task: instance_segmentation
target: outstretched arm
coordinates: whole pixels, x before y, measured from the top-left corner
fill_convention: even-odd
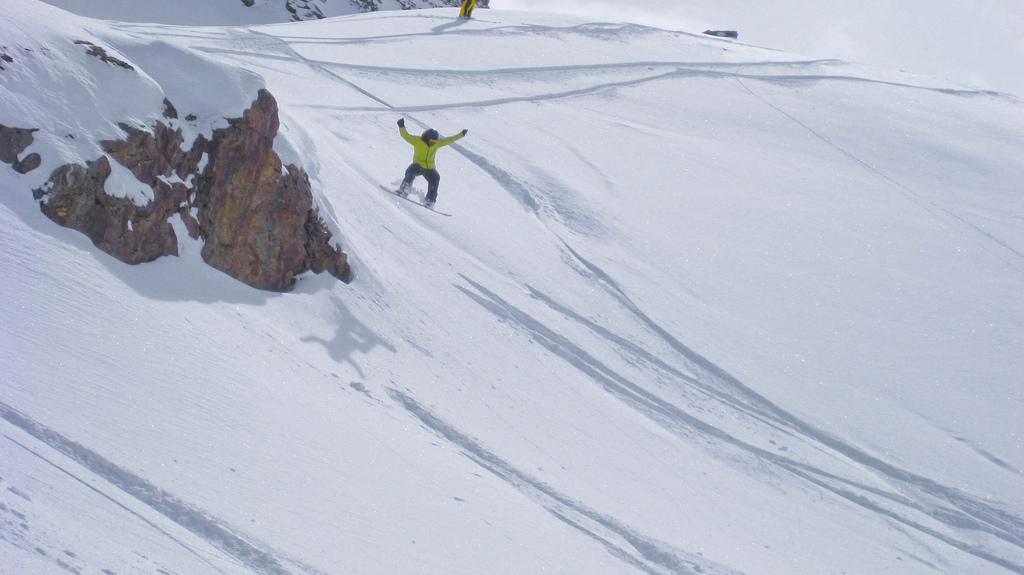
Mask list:
[[[438,147],[448,145],[466,136],[469,130],[464,129],[459,133],[453,136],[446,138],[444,138],[438,141]]]
[[[398,120],[398,125],[400,129],[400,134],[402,138],[410,144],[414,144],[418,138],[409,134],[405,127],[405,123],[404,118]]]

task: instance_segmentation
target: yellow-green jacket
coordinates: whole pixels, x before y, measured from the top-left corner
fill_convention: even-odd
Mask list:
[[[426,169],[435,169],[435,156],[438,149],[446,145],[448,145],[460,139],[465,136],[461,132],[453,136],[437,140],[433,145],[429,145],[420,137],[409,134],[405,127],[400,127],[400,133],[403,139],[410,143],[414,148],[414,163]]]

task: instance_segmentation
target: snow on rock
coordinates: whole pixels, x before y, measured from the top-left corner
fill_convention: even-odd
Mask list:
[[[123,164],[116,161],[110,162],[111,172],[104,182],[103,188],[106,194],[112,197],[122,197],[127,199],[137,206],[144,207],[154,201],[154,190],[150,185],[142,182]]]

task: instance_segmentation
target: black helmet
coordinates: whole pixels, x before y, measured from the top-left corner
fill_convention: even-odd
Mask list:
[[[439,133],[434,129],[428,129],[424,131],[421,137],[422,140],[429,145],[431,141],[435,141],[439,139]]]

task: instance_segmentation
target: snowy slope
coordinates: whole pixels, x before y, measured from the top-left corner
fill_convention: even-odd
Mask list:
[[[618,0],[502,0],[499,6],[509,9],[552,11],[576,15],[594,21],[627,22],[698,32],[710,29],[736,30],[744,43],[820,57],[836,58],[928,75],[1019,95],[1024,94],[1024,76],[1019,69],[1024,57],[1024,43],[1020,31],[1024,26],[1024,4],[1016,0],[902,0],[898,2],[883,0],[775,0],[771,2],[750,2],[746,0],[651,0],[629,3]]]
[[[35,0],[14,0],[12,13],[49,23],[44,34],[4,42],[53,42],[86,32],[146,72],[156,95],[183,90],[182,61],[230,71],[244,89],[263,84],[278,98],[283,118],[278,144],[300,158],[356,267],[352,285],[310,275],[287,295],[255,291],[202,264],[196,245],[182,245],[182,256],[130,268],[95,250],[86,238],[43,219],[28,190],[46,177],[0,169],[0,434],[0,573],[129,572],[218,573],[776,573],[1024,574],[1024,464],[1021,375],[1024,371],[1024,167],[1024,109],[1019,100],[920,77],[798,57],[672,31],[494,9],[469,22],[456,21],[454,9],[382,13],[274,26],[204,29],[99,22],[55,14]],[[377,185],[396,183],[411,156],[394,123],[401,116],[412,128],[470,135],[439,155],[443,218],[384,195]],[[32,110],[22,79],[0,72],[4,109]],[[76,111],[70,78],[52,89],[69,97],[39,104],[54,118]],[[234,100],[199,83],[190,97],[226,107]],[[118,114],[103,112],[86,127],[97,139]],[[69,74],[94,62],[64,60],[52,70]],[[57,149],[40,131],[41,151]]]

